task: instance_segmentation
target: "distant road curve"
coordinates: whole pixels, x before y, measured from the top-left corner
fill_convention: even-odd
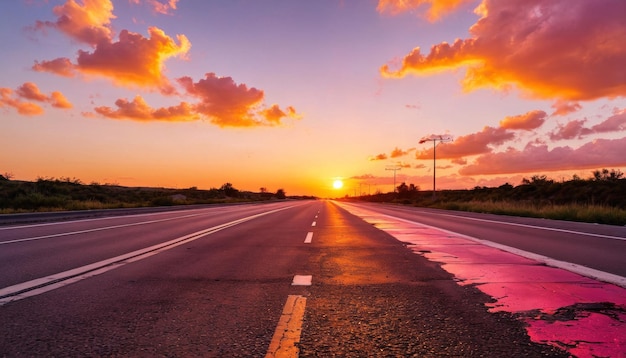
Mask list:
[[[354,203],[341,203],[372,210],[382,214],[447,230],[482,240],[488,241],[562,261],[579,265],[626,278],[626,227],[564,221],[496,215],[391,205],[390,204]]]

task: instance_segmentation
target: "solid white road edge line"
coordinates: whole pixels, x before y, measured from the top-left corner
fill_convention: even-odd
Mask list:
[[[300,340],[302,324],[306,305],[306,298],[299,295],[289,295],[286,302],[272,339],[265,357],[267,358],[284,357],[294,358],[299,356],[299,349],[296,345]]]
[[[626,277],[620,276],[573,263],[558,260],[542,255],[526,251],[516,248],[486,240],[480,239],[448,230],[405,219],[399,218],[394,216],[383,214],[380,215],[408,223],[438,230],[479,243],[483,245],[492,247],[543,263],[549,266],[559,268],[582,275],[586,277],[613,284],[626,288]]]
[[[0,306],[13,301],[36,295],[109,271],[129,263],[141,260],[161,252],[228,228],[259,217],[295,207],[293,205],[284,208],[276,209],[229,222],[177,238],[164,243],[159,244],[108,259],[48,276],[25,282],[0,289]]]
[[[77,231],[46,235],[42,236],[18,239],[0,242],[0,245],[7,244],[30,241],[73,235],[107,230],[120,228],[134,226],[150,224],[174,220],[198,216],[204,214],[189,214],[191,215],[179,216],[180,217],[153,220],[136,223],[123,224],[103,227],[83,230]]]

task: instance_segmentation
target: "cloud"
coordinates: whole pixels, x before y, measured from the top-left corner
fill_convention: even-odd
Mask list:
[[[16,90],[16,94],[24,98],[37,101],[45,101],[49,97],[42,93],[41,93],[37,85],[31,82],[27,82],[22,85]]]
[[[118,85],[159,89],[163,94],[173,94],[175,91],[163,73],[165,61],[172,57],[185,58],[192,45],[185,35],[177,35],[175,40],[156,27],[148,27],[149,38],[126,30],[121,30],[117,42],[113,40],[113,32],[110,27],[110,20],[114,19],[112,2],[108,0],[85,0],[78,4],[75,0],[68,0],[62,5],[57,6],[52,10],[58,18],[55,22],[36,22],[36,28],[55,28],[78,42],[90,45],[94,51],[79,50],[75,63],[64,57],[48,61],[36,61],[32,67],[35,71],[52,73],[67,77],[73,77],[76,71],[89,75],[101,76],[111,80]],[[161,9],[175,9],[177,0],[164,3],[149,0],[149,4]]]
[[[19,114],[30,116],[43,114],[44,112],[43,108],[37,104],[30,101],[42,102],[50,103],[53,107],[58,108],[67,109],[72,108],[72,104],[67,100],[61,92],[55,91],[49,96],[41,92],[41,91],[35,83],[29,82],[25,82],[14,91],[8,88],[0,88],[0,107],[11,107],[16,108]],[[25,99],[29,101],[24,101],[20,99]]]
[[[534,98],[555,99],[574,101],[626,96],[626,72],[623,65],[626,61],[626,23],[623,18],[626,11],[626,2],[613,0],[592,1],[580,0],[514,0],[502,1],[484,0],[476,11],[481,17],[470,29],[472,37],[467,39],[458,39],[451,45],[445,42],[432,46],[428,54],[422,54],[419,46],[405,56],[399,69],[392,70],[387,64],[380,69],[383,76],[400,78],[412,74],[426,74],[439,70],[452,70],[461,67],[468,67],[463,82],[464,89],[469,91],[486,87],[504,90],[515,87]]]
[[[382,153],[375,156],[369,158],[370,162],[371,161],[385,160],[388,159],[387,154],[383,153]]]
[[[580,120],[574,120],[570,121],[564,125],[558,124],[558,128],[549,134],[550,139],[554,141],[558,140],[562,140],[578,138],[591,134],[591,130],[583,126],[587,120],[584,119]]]
[[[54,7],[53,12],[58,17],[56,22],[47,22],[38,21],[35,26],[38,30],[47,27],[56,28],[73,39],[80,42],[95,46],[102,42],[109,42],[112,38],[113,33],[110,27],[110,21],[116,17],[113,14],[113,5],[111,1],[107,0],[83,0],[81,4],[74,0],[68,0],[65,4]]]
[[[156,109],[150,107],[141,96],[137,96],[131,101],[124,99],[118,99],[115,103],[117,109],[113,109],[105,106],[93,108],[97,113],[108,118],[119,119],[128,119],[140,121],[190,121],[199,119],[200,117],[189,103],[183,102],[176,106],[167,107],[163,107]]]
[[[7,107],[12,107],[16,109],[18,113],[22,115],[31,116],[43,114],[44,110],[40,106],[35,103],[31,102],[25,102],[21,101],[13,96],[14,92],[9,88],[0,88],[0,108]]]
[[[155,0],[146,0],[146,3],[149,4],[152,8],[154,12],[166,15],[171,15],[172,11],[172,10],[176,10],[177,6],[177,2],[180,0],[167,0],[162,2]]]
[[[412,11],[427,8],[426,13],[420,12],[420,14],[424,16],[430,21],[434,21],[438,20],[445,15],[453,11],[465,3],[472,1],[473,0],[379,0],[377,7],[377,11],[381,13],[388,13],[395,15],[404,12]]]
[[[391,158],[396,158],[404,156],[417,149],[415,148],[411,148],[405,151],[397,147],[391,152],[390,157]]]
[[[58,91],[53,91],[48,99],[48,101],[54,108],[68,109],[73,107],[72,103],[68,101],[62,93]]]
[[[49,61],[35,61],[35,63],[32,67],[32,69],[38,72],[49,72],[58,75],[66,77],[74,77],[75,73],[74,66],[68,58],[59,58]]]
[[[526,113],[522,115],[513,116],[509,116],[500,121],[500,127],[506,129],[527,130],[532,130],[537,128],[541,126],[545,121],[547,116],[546,112],[538,110],[534,110]]]
[[[462,157],[487,153],[492,151],[491,145],[500,145],[507,141],[512,140],[516,135],[503,127],[497,128],[485,126],[482,131],[458,137],[453,142],[437,144],[436,155],[438,159],[457,159]],[[416,152],[415,159],[432,159],[434,148],[429,148]]]
[[[589,168],[612,167],[626,166],[626,158],[623,154],[626,150],[626,136],[625,138],[612,140],[606,139],[597,139],[591,142],[587,143],[576,149],[567,146],[548,149],[548,145],[537,145],[529,144],[521,151],[510,147],[504,152],[486,154],[479,157],[474,163],[459,170],[460,175],[484,175],[546,171],[571,170]]]
[[[586,120],[573,120],[563,125],[559,123],[557,129],[550,133],[549,136],[551,140],[561,140],[579,138],[579,139],[585,136],[597,133],[605,133],[622,131],[626,130],[626,109],[616,110],[614,114],[602,122],[589,128],[585,127]]]
[[[263,109],[262,104],[264,97],[264,92],[253,87],[249,88],[244,84],[236,84],[231,77],[219,77],[212,73],[207,73],[204,78],[194,83],[190,77],[183,77],[178,79],[178,83],[183,86],[187,93],[199,99],[200,103],[195,106],[195,110],[207,117],[215,124],[221,127],[242,127],[265,126],[274,126],[281,123],[281,119],[285,117],[299,118],[294,107],[289,107],[285,110],[280,109],[276,104],[267,109]]]
[[[168,80],[163,74],[163,62],[170,57],[185,57],[192,45],[184,35],[177,35],[178,44],[157,27],[149,27],[150,38],[146,38],[139,34],[130,32],[126,30],[121,31],[118,42],[100,42],[92,53],[85,51],[79,50],[75,68],[84,73],[102,76],[112,79],[116,84],[158,88],[164,93],[173,94],[173,89]]]
[[[558,115],[563,116],[568,114],[573,113],[581,109],[582,107],[579,103],[560,100],[556,101],[552,106],[555,110],[552,114],[553,115]]]

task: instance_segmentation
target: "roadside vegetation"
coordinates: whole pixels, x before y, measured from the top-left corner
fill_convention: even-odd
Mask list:
[[[544,175],[524,179],[520,185],[514,186],[508,183],[495,188],[478,187],[468,190],[447,190],[437,191],[434,197],[432,191],[422,190],[411,184],[401,183],[395,193],[378,193],[349,199],[377,202],[387,202],[424,207],[518,216],[618,225],[626,225],[626,182],[621,171],[603,169],[593,171],[591,178],[583,179],[576,176],[567,181],[556,181],[548,178]]]
[[[74,178],[38,178],[35,182],[12,180],[10,174],[0,175],[0,214],[74,210],[83,210],[161,206],[226,203],[251,202],[286,199],[286,194],[283,189],[279,189],[275,192],[270,192],[265,188],[260,188],[259,192],[240,191],[230,183],[226,183],[219,188],[214,188],[203,190],[193,187],[185,189],[152,188],[144,187],[127,187],[111,184],[101,184],[97,183],[85,184]]]

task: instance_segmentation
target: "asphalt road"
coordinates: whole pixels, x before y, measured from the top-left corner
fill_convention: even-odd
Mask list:
[[[569,356],[551,347],[530,342],[522,323],[504,312],[490,313],[484,305],[491,299],[472,286],[460,286],[439,265],[411,252],[404,244],[328,201],[294,201],[262,205],[242,205],[7,227],[0,227],[0,357],[42,356],[69,357],[114,356],[261,357],[267,354],[288,297],[302,297],[306,302],[298,346],[301,357],[397,357],[412,356],[515,357]],[[295,276],[311,277],[311,285],[292,285]]]

